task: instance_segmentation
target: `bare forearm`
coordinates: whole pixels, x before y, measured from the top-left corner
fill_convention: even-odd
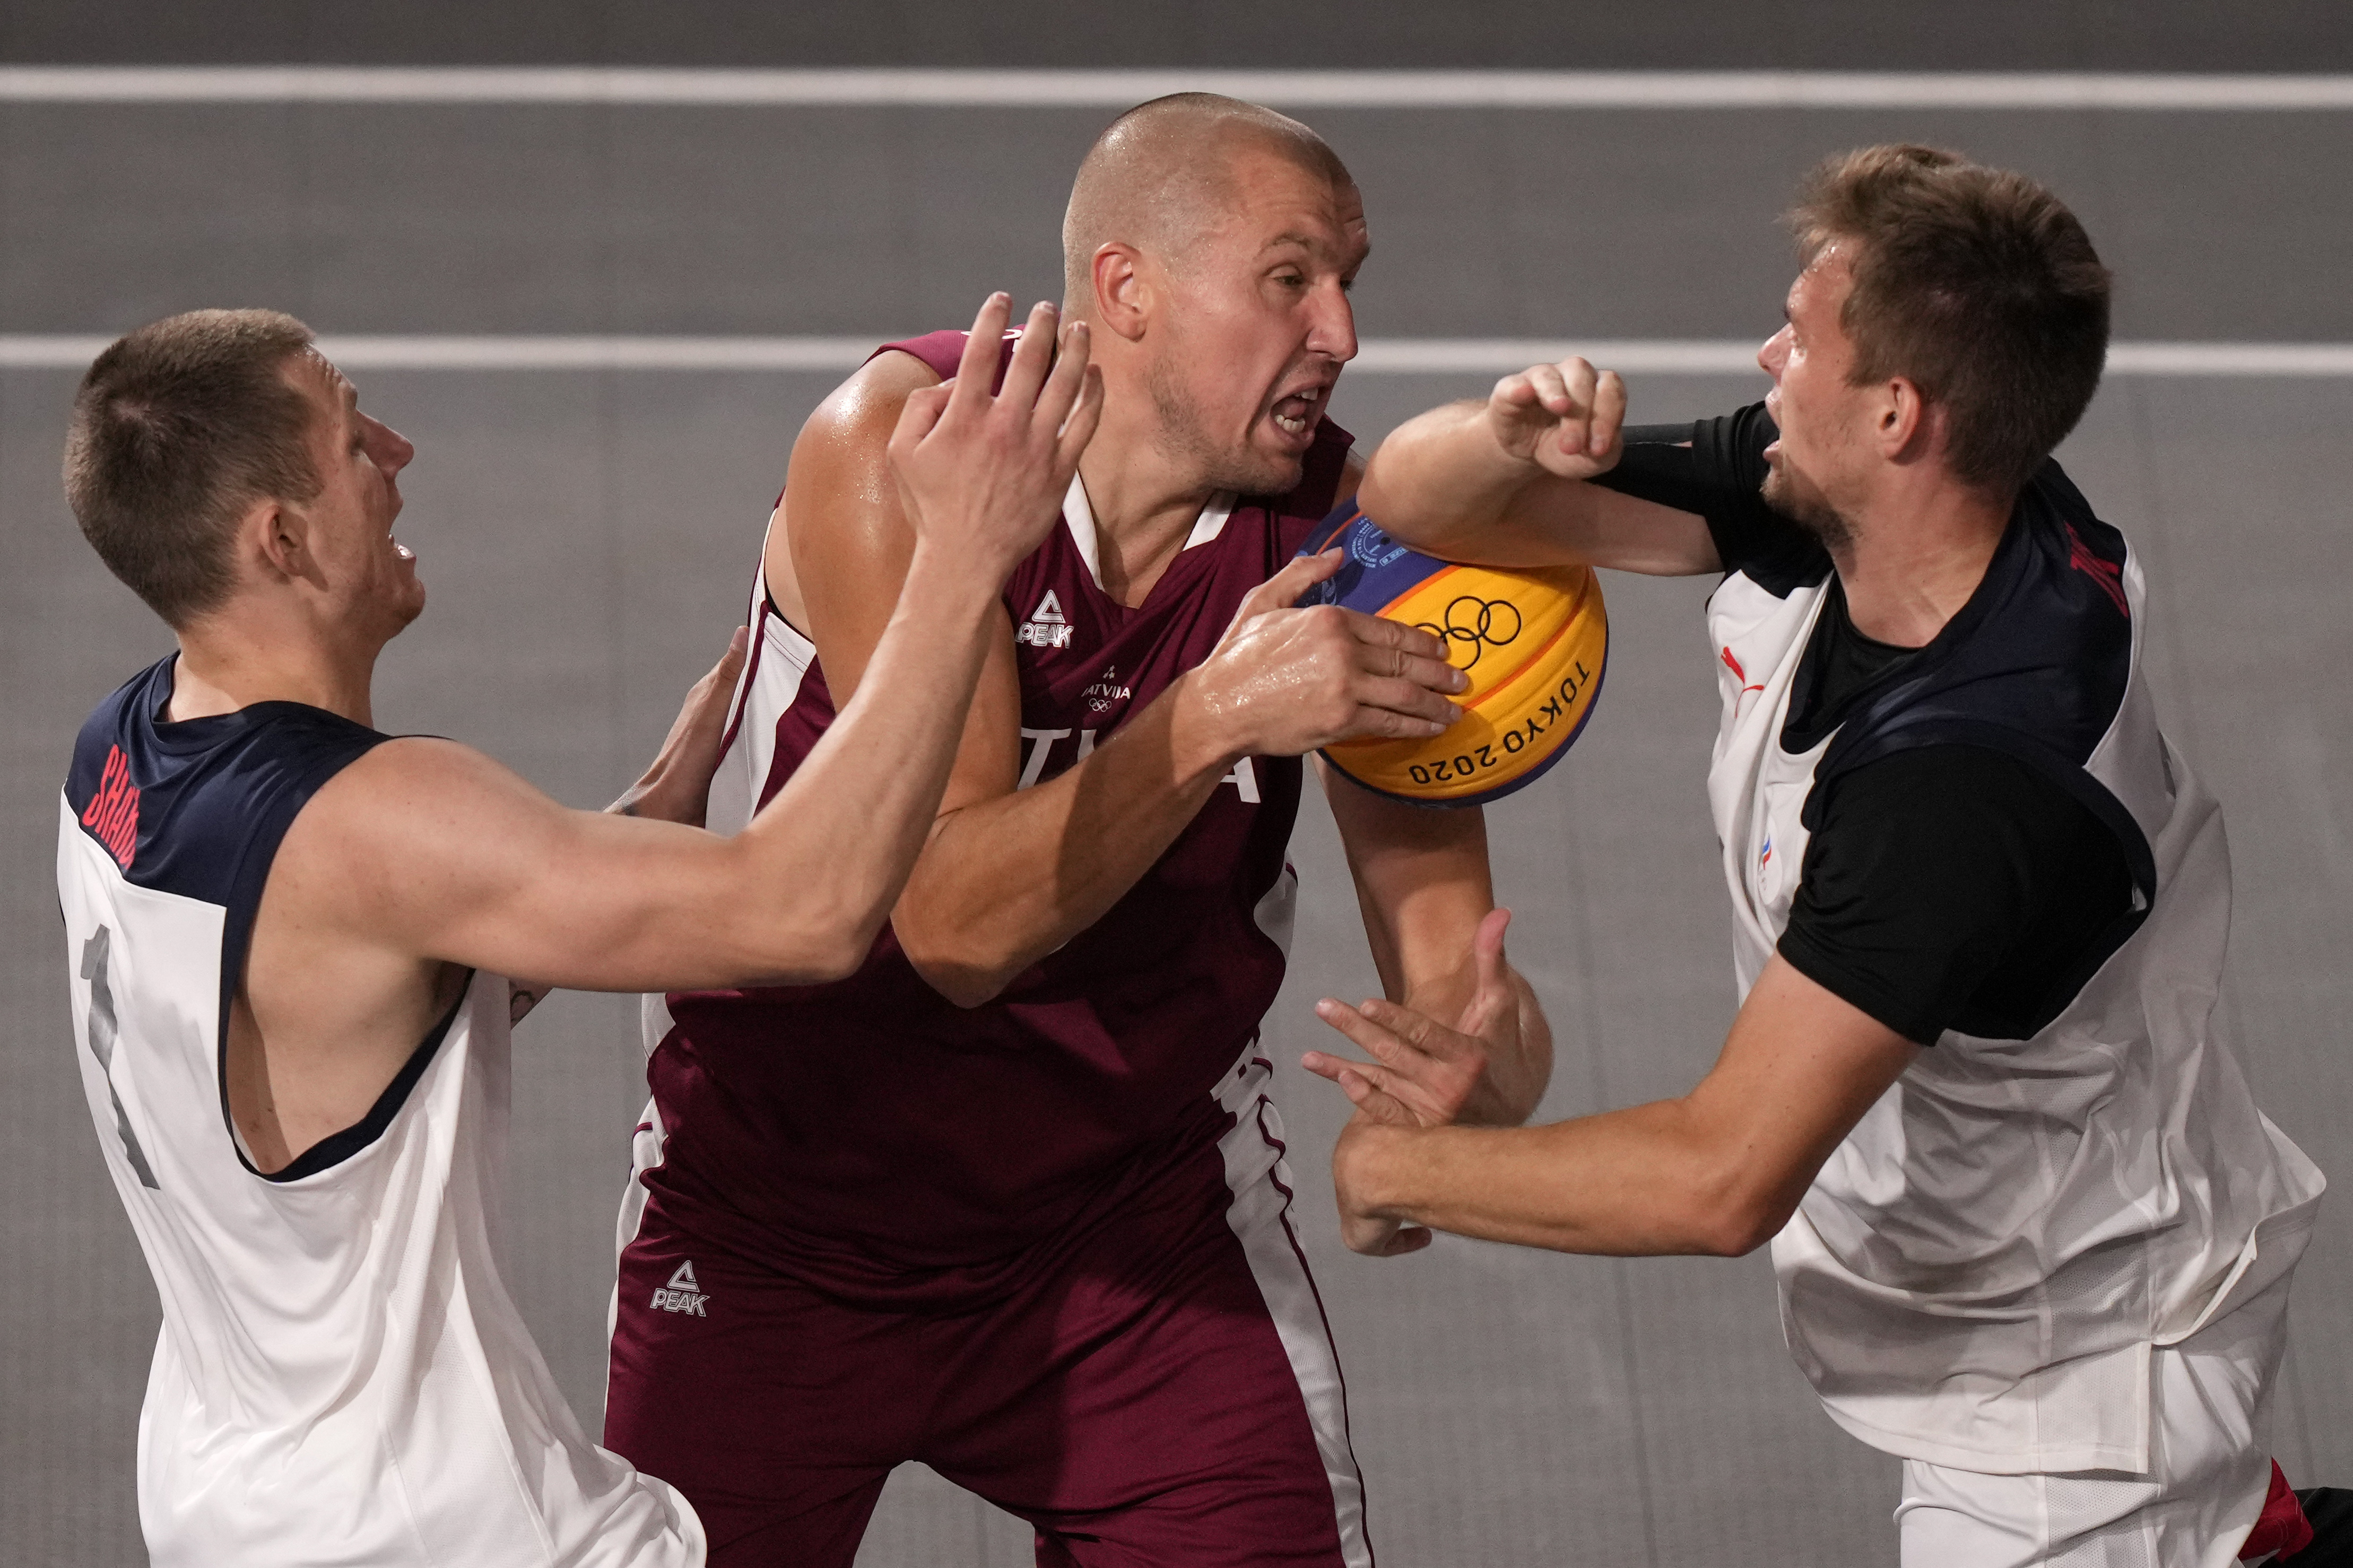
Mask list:
[[[740,837],[765,900],[818,910],[861,953],[895,900],[931,830],[973,697],[995,595],[968,563],[918,548],[895,609],[856,691],[786,785]]]
[[[1530,485],[1548,478],[1535,463],[1506,453],[1490,432],[1484,402],[1476,399],[1430,410],[1392,432],[1373,457],[1358,494],[1364,509],[1387,532],[1415,548],[1449,559],[1473,559],[1482,546],[1493,544],[1492,532]]]
[[[1099,920],[1145,874],[1195,816],[1232,765],[1190,706],[1187,683],[1180,679],[1074,767],[1040,784],[965,806],[941,818],[892,918],[900,942],[929,982],[959,1004],[972,1006],[996,994],[1011,978]]]
[[[1341,1178],[1361,1213],[1474,1237],[1570,1252],[1625,1256],[1740,1253],[1768,1237],[1782,1216],[1763,1215],[1751,1197],[1721,1173],[1725,1163],[1707,1146],[1683,1101],[1663,1101],[1542,1127],[1402,1129],[1359,1122],[1340,1151]]]

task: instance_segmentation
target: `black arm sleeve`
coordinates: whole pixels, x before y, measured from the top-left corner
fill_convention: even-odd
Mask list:
[[[2072,990],[2105,955],[2090,950],[2120,935],[2132,894],[2124,852],[2112,831],[2054,783],[2003,752],[1963,745],[1936,745],[1902,752],[1834,780],[1804,858],[1799,888],[1778,951],[1799,972],[1911,1041],[1931,1046],[1948,1028],[1981,1037],[2023,1039],[2040,1032],[2072,1000]]]
[[[1809,534],[1766,505],[1760,491],[1769,470],[1763,453],[1778,434],[1761,402],[1725,416],[1683,425],[1628,426],[1623,433],[1623,451],[1617,468],[1592,481],[1599,486],[1704,518],[1725,572],[1763,572],[1760,581],[1783,579],[1793,567],[1809,566],[1821,548]]]

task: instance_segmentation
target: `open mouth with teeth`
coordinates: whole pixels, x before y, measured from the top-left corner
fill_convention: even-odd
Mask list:
[[[1314,428],[1328,390],[1321,387],[1280,397],[1271,405],[1271,416],[1275,425],[1287,435],[1296,437],[1305,437]]]

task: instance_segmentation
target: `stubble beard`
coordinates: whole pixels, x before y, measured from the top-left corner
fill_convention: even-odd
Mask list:
[[[1788,467],[1786,456],[1780,465],[1771,468],[1759,490],[1765,504],[1816,539],[1827,550],[1835,554],[1842,552],[1853,542],[1853,526],[1817,488],[1796,479]]]
[[[1164,353],[1152,358],[1144,379],[1153,405],[1164,451],[1193,472],[1200,488],[1242,495],[1275,495],[1288,492],[1300,483],[1304,459],[1265,454],[1220,445],[1210,434],[1208,423],[1176,369],[1176,353]]]

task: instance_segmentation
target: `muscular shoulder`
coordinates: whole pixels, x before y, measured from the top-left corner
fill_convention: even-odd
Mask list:
[[[806,421],[794,455],[797,462],[801,448],[811,442],[867,441],[885,446],[907,396],[917,388],[938,384],[943,378],[924,361],[906,352],[889,350],[876,354],[829,394]]]
[[[561,810],[518,775],[479,751],[451,741],[422,736],[396,738],[375,747],[322,786],[296,819],[285,839],[272,883],[283,880],[322,915],[347,910],[364,920],[390,879],[436,878],[489,850],[515,848],[518,837],[544,828]]]
[[[930,365],[912,353],[893,350],[878,353],[827,396],[806,420],[791,453],[785,493],[764,549],[765,574],[771,595],[794,624],[807,629],[808,619],[796,552],[847,547],[860,552],[892,542],[874,536],[896,514],[887,468],[887,448],[908,395],[943,379]]]

